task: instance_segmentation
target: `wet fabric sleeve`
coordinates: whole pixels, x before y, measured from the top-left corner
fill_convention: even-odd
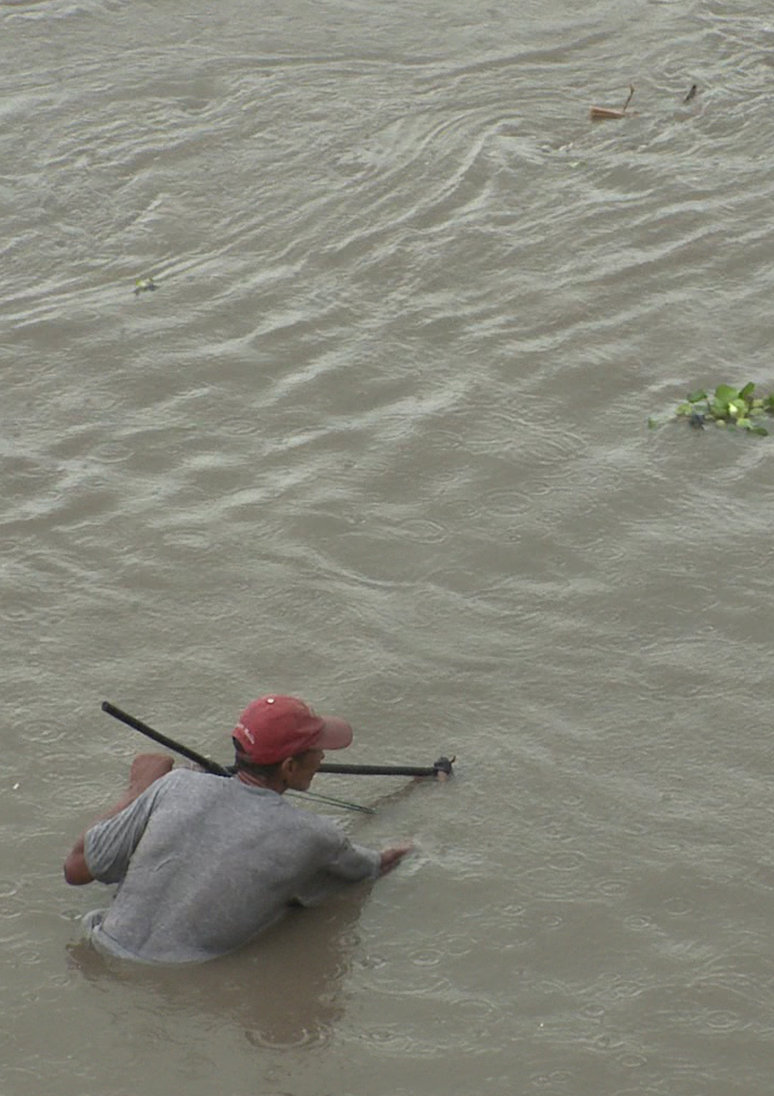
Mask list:
[[[348,839],[341,837],[337,841],[332,853],[321,867],[297,889],[293,901],[305,907],[317,905],[348,884],[367,879],[374,879],[378,876],[381,860],[380,853],[352,843]]]
[[[131,857],[146,827],[163,782],[158,780],[122,811],[110,818],[98,822],[87,831],[84,842],[84,853],[87,865],[94,878],[105,883],[120,883],[126,874]]]
[[[375,879],[378,875],[381,862],[381,854],[371,849],[352,843],[348,839],[344,839],[339,849],[326,867],[328,872],[342,880],[355,881],[368,878]]]

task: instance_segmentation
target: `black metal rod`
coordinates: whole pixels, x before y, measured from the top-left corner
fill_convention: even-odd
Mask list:
[[[232,771],[161,733],[107,701],[103,701],[101,706],[103,711],[169,749],[187,758],[208,772],[225,777],[233,775]],[[451,775],[454,758],[441,757],[431,766],[419,767],[392,765],[368,765],[323,763],[317,771],[332,773],[370,775],[395,775],[417,777],[437,777],[440,772]]]
[[[436,776],[439,771],[451,771],[451,762],[448,762],[449,768],[448,770],[437,762],[433,767],[418,767],[394,765],[366,765],[329,763],[325,762],[321,765],[318,771],[330,773],[370,775],[396,775],[416,777],[427,777]],[[448,759],[440,759],[445,763]]]
[[[107,701],[103,701],[101,706],[103,711],[169,749],[183,756],[197,764],[206,771],[216,775],[227,777],[232,775],[231,772],[216,762],[164,735]]]

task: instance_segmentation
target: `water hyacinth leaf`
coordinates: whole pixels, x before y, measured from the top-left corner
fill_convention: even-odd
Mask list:
[[[719,402],[728,404],[727,403],[736,399],[739,394],[737,389],[727,385],[719,385],[715,391],[715,399]]]
[[[718,385],[711,396],[702,388],[689,392],[685,400],[677,405],[675,417],[687,420],[690,426],[700,429],[712,422],[719,427],[733,430],[740,429],[763,436],[768,436],[768,430],[759,423],[764,415],[774,416],[774,392],[764,396],[755,396],[756,384],[752,380],[739,389],[727,384]]]

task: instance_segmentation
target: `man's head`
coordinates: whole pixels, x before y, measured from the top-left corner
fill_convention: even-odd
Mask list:
[[[353,735],[352,727],[344,720],[316,715],[308,705],[296,698],[280,695],[268,695],[253,701],[242,713],[232,736],[236,750],[237,768],[250,772],[273,770],[287,762],[283,769],[287,786],[294,787],[297,782],[308,785],[322,760],[326,749],[339,749],[350,745]]]

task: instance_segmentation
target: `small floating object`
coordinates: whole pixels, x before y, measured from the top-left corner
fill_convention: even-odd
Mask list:
[[[619,109],[593,106],[590,109],[590,116],[591,120],[598,120],[621,119],[637,113],[627,111],[635,91],[634,85],[630,85],[629,94],[623,108]]]
[[[140,277],[135,280],[135,285],[134,294],[138,295],[143,292],[156,290],[158,287],[152,275],[145,277]]]
[[[685,96],[683,100],[684,103],[688,103],[691,102],[698,92],[698,88],[696,84],[693,84]]]
[[[699,430],[710,424],[730,429],[740,429],[756,435],[767,436],[769,431],[762,423],[774,416],[774,393],[763,396],[757,395],[755,382],[749,382],[741,388],[720,383],[711,394],[702,389],[688,393],[686,399],[677,406],[675,417],[687,421],[690,427]],[[653,419],[649,419],[649,426],[656,427],[660,424]]]

